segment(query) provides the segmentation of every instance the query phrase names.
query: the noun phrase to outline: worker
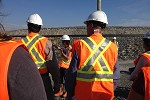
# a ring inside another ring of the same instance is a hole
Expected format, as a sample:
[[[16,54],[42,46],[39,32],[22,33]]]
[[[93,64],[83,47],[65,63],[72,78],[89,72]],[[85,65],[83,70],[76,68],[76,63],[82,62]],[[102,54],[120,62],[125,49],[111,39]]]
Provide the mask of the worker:
[[[60,52],[60,56],[58,56],[59,63],[58,63],[60,68],[61,82],[61,83],[64,88],[64,92],[62,96],[65,97],[67,96],[67,93],[65,89],[65,85],[64,87],[66,76],[67,70],[69,67],[71,59],[72,52],[72,48],[70,44],[70,37],[68,35],[64,35],[61,37],[62,45],[64,47],[56,46],[56,47]]]
[[[112,42],[116,44],[117,46],[118,47],[119,47],[118,44],[117,40],[116,42],[116,37],[113,37]]]
[[[150,100],[150,91],[149,93],[150,89],[150,32],[148,32],[144,35],[143,39],[143,43],[144,53],[143,53],[134,61],[135,67],[134,71],[131,73],[130,80],[134,82],[133,83],[131,87],[131,89],[128,96],[128,100]]]
[[[120,72],[118,60],[117,58],[117,64],[116,62],[115,68],[116,72],[115,70],[116,73],[114,73],[114,89],[115,91],[118,86],[120,82]],[[119,43],[115,40],[118,38],[114,37],[113,37],[112,41],[110,42],[112,42],[118,47],[119,47],[118,44]],[[118,48],[117,49],[118,51]],[[118,71],[117,72],[117,70],[118,70]]]
[[[75,40],[72,44],[72,54],[73,54],[72,58],[66,77],[66,89],[68,94],[67,95],[67,99],[70,100],[73,98],[77,100],[102,100],[100,99],[107,100],[112,100],[114,97],[114,91],[113,76],[115,72],[115,65],[117,62],[117,53],[118,55],[117,47],[116,45],[102,36],[102,32],[105,28],[108,23],[106,14],[102,11],[96,11],[91,14],[90,14],[88,18],[84,23],[86,24],[87,28],[87,35],[89,36],[83,39]]]
[[[56,97],[62,94],[62,90],[60,84],[59,85],[60,75],[58,65],[58,64],[55,59],[56,59],[54,55],[55,55],[52,45],[52,43],[50,39],[42,36],[39,33],[42,25],[43,25],[41,17],[37,14],[33,14],[29,16],[27,20],[28,31],[28,35],[24,38],[22,40],[23,44],[28,48],[30,55],[31,53],[32,58],[34,61],[36,65],[36,66],[40,73],[43,80],[44,86],[45,86],[45,90],[47,94],[47,99],[49,100],[53,100],[54,98],[54,93]],[[51,83],[52,83],[50,79],[49,74],[51,74],[52,78],[52,79],[54,82],[54,91]]]
[[[1,60],[0,67],[0,100],[41,100],[47,100],[46,94],[43,82],[41,77],[37,69],[35,64],[27,50],[23,44],[12,40],[12,38],[3,33],[0,33],[0,62]]]

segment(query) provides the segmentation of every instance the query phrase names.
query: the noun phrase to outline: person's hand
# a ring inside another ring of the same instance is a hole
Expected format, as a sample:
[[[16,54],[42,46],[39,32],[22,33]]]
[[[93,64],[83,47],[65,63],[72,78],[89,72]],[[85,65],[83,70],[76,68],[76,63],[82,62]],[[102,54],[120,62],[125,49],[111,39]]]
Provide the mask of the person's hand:
[[[60,50],[61,50],[61,47],[57,46],[57,49]]]
[[[54,94],[56,97],[61,96],[63,93],[62,87],[61,87],[58,93]]]
[[[55,45],[53,45],[56,49],[60,50],[63,49],[59,46]]]

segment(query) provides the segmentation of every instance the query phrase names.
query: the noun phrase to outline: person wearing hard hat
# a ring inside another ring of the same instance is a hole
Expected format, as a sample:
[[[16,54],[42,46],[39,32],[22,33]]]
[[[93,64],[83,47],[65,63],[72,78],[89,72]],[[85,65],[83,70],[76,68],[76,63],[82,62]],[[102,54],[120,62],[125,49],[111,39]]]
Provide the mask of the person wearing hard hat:
[[[115,66],[116,73],[114,73],[114,89],[115,91],[118,86],[120,82],[120,72],[118,60],[117,61],[117,62]],[[117,49],[117,51],[119,47],[118,44],[118,43],[116,39],[118,38],[114,37],[113,37],[112,41],[110,42],[113,42],[118,48]],[[118,71],[117,72],[117,70],[118,70]]]
[[[36,66],[30,55],[24,45],[15,40],[12,40],[12,38],[8,36],[4,33],[0,32],[0,62],[1,60],[0,67],[0,100],[31,100],[32,97],[32,100],[47,100],[45,90],[42,79],[36,67],[34,66]]]
[[[114,37],[113,36],[112,42],[116,44],[118,48],[118,42],[115,40],[118,38]]]
[[[56,46],[56,48],[60,51],[60,55],[58,56],[58,60],[59,62],[58,63],[60,68],[61,82],[62,86],[63,84],[64,90],[64,94],[61,96],[66,97],[67,96],[67,92],[65,90],[65,86],[64,85],[66,76],[67,70],[69,67],[71,59],[72,52],[72,48],[70,44],[70,37],[67,35],[63,35],[61,38],[61,39],[63,46],[63,47]]]
[[[62,90],[59,83],[60,75],[59,71],[58,64],[55,59],[55,55],[54,51],[52,47],[52,43],[50,39],[47,38],[40,35],[39,33],[43,24],[41,17],[37,14],[33,14],[29,16],[27,21],[28,31],[29,32],[27,36],[26,37],[22,39],[23,44],[28,48],[30,55],[31,53],[32,58],[34,61],[36,65],[36,66],[40,73],[43,80],[44,86],[45,86],[45,90],[47,95],[47,99],[50,100],[54,100],[54,93],[56,97],[62,94]],[[52,76],[52,80],[54,81],[54,92],[53,90],[51,82],[49,75],[49,72]]]
[[[73,54],[72,58],[66,77],[66,83],[67,97],[68,100],[71,100],[71,98],[75,98],[77,100],[102,100],[100,99],[107,100],[112,100],[114,97],[114,89],[113,76],[115,72],[115,65],[117,61],[117,55],[118,53],[117,46],[113,43],[102,36],[102,32],[105,28],[108,23],[106,14],[102,11],[96,11],[92,13],[91,13],[88,18],[84,23],[86,24],[87,28],[87,33],[88,37],[82,39],[76,40],[72,43],[72,49],[73,47],[72,54]]]
[[[131,89],[128,96],[127,100],[150,100],[150,32],[149,32],[145,33],[145,34],[143,38],[143,45],[144,51],[141,55],[140,54],[134,62],[135,66],[135,68],[130,77],[130,80],[134,82],[133,83],[131,87]]]

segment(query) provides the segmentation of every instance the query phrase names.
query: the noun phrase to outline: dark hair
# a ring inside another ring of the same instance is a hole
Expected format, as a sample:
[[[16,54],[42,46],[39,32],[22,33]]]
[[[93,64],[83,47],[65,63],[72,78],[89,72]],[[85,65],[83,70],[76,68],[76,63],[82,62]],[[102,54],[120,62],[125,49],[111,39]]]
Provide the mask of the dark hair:
[[[38,33],[41,29],[41,25],[39,25],[31,23],[26,24],[28,25],[28,31],[31,32]]]
[[[150,51],[150,39],[144,38],[143,39],[144,45],[146,45],[149,49]]]
[[[101,27],[102,29],[106,28],[106,23],[95,21],[89,21],[88,20],[87,25],[90,23],[92,23],[94,27]]]

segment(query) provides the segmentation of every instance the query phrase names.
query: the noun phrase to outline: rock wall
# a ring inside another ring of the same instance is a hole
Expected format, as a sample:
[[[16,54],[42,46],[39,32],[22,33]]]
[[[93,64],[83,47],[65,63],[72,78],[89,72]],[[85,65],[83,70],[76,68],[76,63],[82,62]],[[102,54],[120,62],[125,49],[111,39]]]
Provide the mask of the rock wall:
[[[80,26],[76,27],[67,27],[51,28],[44,28],[39,32],[43,35],[61,35],[65,34],[72,35],[86,35],[86,27],[82,26],[78,27]],[[115,26],[117,27],[113,26],[109,26],[104,30],[103,34],[109,34],[107,35],[112,34],[144,34],[146,32],[150,31],[150,27],[123,27]],[[21,30],[7,31],[8,36],[9,35],[25,35],[27,34],[27,30],[25,29]]]
[[[150,27],[115,27],[109,26],[104,30],[103,34],[106,38],[110,40],[115,36],[117,37],[117,40],[119,44],[119,50],[118,48],[119,56],[119,60],[132,60],[136,58],[137,56],[143,52],[142,39],[143,35],[147,32],[150,31]],[[71,43],[74,39],[82,38],[86,36],[86,28],[84,27],[63,27],[59,28],[44,28],[40,31],[40,35],[41,34],[50,38],[54,44],[61,45],[61,41],[60,38],[63,34],[67,34],[70,35],[71,39]],[[13,31],[7,31],[7,34],[12,36],[16,38],[20,38],[26,36],[28,34],[27,30],[15,30]]]

